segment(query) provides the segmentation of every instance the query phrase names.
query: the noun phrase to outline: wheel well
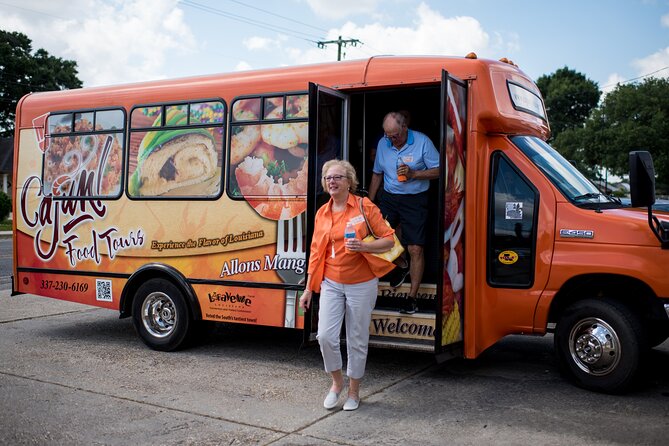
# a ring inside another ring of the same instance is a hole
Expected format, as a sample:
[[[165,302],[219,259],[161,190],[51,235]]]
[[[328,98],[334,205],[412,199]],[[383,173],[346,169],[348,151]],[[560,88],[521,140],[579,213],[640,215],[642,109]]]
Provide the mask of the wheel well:
[[[643,282],[635,278],[627,276],[604,274],[589,274],[572,278],[563,285],[551,303],[548,319],[548,323],[556,323],[565,309],[574,302],[587,298],[593,298],[605,300],[614,300],[626,306],[643,320],[652,320],[662,317],[663,311],[662,303],[656,296],[650,287]]]
[[[132,315],[132,306],[135,295],[140,286],[147,281],[154,278],[162,278],[171,282],[182,291],[187,301],[191,316],[195,320],[201,319],[201,310],[195,292],[184,276],[177,270],[170,266],[156,263],[144,265],[131,275],[126,284],[121,294],[120,305],[120,318],[125,318]]]

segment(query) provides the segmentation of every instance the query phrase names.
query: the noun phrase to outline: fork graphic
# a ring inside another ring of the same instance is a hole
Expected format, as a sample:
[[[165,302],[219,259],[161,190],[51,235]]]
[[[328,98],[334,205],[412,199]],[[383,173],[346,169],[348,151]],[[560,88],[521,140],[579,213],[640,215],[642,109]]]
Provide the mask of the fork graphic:
[[[300,260],[304,261],[305,257],[304,221],[303,213],[287,220],[279,220],[277,223],[277,240],[276,253],[279,258],[284,261],[277,263],[280,265],[288,265],[289,269],[281,269],[277,268],[277,273],[284,283],[297,284],[304,280],[305,273],[299,274],[289,266]],[[297,290],[286,290],[286,299],[284,325],[286,327],[295,328],[295,322]]]

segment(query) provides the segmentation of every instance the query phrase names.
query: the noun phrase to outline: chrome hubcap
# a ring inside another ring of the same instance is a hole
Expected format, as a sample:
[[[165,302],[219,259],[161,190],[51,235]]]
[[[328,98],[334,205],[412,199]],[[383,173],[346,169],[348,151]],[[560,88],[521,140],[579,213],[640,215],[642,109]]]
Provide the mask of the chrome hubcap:
[[[602,376],[607,374],[614,370],[620,361],[621,346],[618,336],[609,324],[598,318],[586,318],[576,323],[570,333],[569,340],[569,347],[572,358],[579,368],[591,375],[598,376]]]
[[[142,322],[147,331],[153,336],[161,338],[168,336],[173,330],[177,319],[177,315],[173,300],[166,294],[162,292],[153,292],[147,296],[142,305]]]

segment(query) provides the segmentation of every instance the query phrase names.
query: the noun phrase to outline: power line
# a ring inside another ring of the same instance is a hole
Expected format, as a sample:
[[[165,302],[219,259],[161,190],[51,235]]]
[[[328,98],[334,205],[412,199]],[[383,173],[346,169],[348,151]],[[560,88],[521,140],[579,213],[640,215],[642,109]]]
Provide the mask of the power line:
[[[319,38],[318,36],[275,25],[224,11],[188,0],[183,0],[178,3],[211,13],[219,15],[249,24],[267,29],[268,28],[284,32],[289,34],[294,33],[301,34],[310,37]],[[228,0],[230,1],[265,13],[277,17],[327,33],[327,30],[310,25],[306,23],[265,10],[261,8],[255,7],[236,0]],[[4,2],[0,2],[0,4],[29,12],[46,16],[62,20],[72,20],[66,18],[28,8],[15,5]],[[307,40],[313,43],[316,43],[312,40]],[[294,37],[302,38],[293,34]]]
[[[268,29],[287,34],[299,39],[307,41],[311,43],[317,43],[316,39],[319,37],[314,35],[275,25],[236,14],[226,12],[215,8],[200,4],[191,0],[180,0],[179,3],[194,8],[199,9],[205,12],[221,16],[244,23],[264,29]],[[313,37],[314,39],[310,39],[301,36]]]
[[[327,34],[330,31],[323,28],[317,27],[307,23],[300,21],[293,19],[295,18],[288,17],[269,11],[265,9],[249,5],[243,2],[236,0],[227,0],[229,1],[264,13],[270,15],[295,23],[323,32]]]
[[[295,33],[310,37],[319,38],[314,35],[272,24],[240,15],[227,12],[198,3],[192,0],[180,0],[179,3],[207,12],[235,20],[265,29],[273,29],[273,30],[286,33],[300,39],[317,44],[319,48],[323,48],[328,44],[334,43],[338,44],[338,61],[341,60],[341,47],[350,44],[354,46],[358,44],[363,44],[357,39],[348,39],[342,40],[341,35],[337,41],[324,41],[320,40],[316,41],[295,35]],[[228,0],[234,3],[280,18],[327,33],[329,31],[280,15],[267,10],[246,4],[237,0]]]
[[[264,9],[249,5],[243,2],[235,0],[227,0],[229,1],[246,7],[252,9],[277,17],[281,18],[285,20],[293,22],[310,28],[327,33],[329,31],[324,29],[296,20],[292,18],[280,15]]]
[[[669,65],[659,69],[653,72],[645,74],[642,75],[637,77],[622,81],[613,83],[602,87],[602,90],[616,85],[628,83],[633,81],[647,77],[657,73],[664,70],[669,69]]]
[[[47,13],[15,5],[6,3],[4,2],[0,2],[0,4],[18,9],[38,14],[44,15],[50,17],[55,18],[66,21],[71,19],[68,19],[54,15]]]

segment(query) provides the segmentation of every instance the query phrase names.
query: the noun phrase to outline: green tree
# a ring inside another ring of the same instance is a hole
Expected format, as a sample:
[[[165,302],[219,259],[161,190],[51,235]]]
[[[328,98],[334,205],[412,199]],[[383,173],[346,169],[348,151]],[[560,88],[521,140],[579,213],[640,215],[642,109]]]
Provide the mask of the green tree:
[[[559,134],[554,143],[555,147],[568,158],[575,158],[579,167],[596,165],[608,168],[613,174],[620,175],[628,173],[628,155],[630,150],[648,150],[652,156],[657,177],[656,182],[657,192],[665,194],[669,192],[669,79],[649,78],[641,83],[618,85],[613,91],[606,95],[602,103],[587,120],[584,127]]]
[[[555,137],[551,143],[554,148],[589,178],[594,181],[599,180],[599,168],[602,164],[602,160],[597,153],[586,149],[592,145],[591,138],[597,135],[587,131],[582,127],[565,130]]]
[[[582,74],[565,66],[554,73],[539,77],[536,82],[544,98],[547,113],[551,128],[551,141],[557,137],[562,131],[581,127],[599,101],[601,93],[596,82],[588,79]]]
[[[31,92],[58,90],[81,87],[82,83],[78,78],[77,66],[76,62],[59,58],[49,55],[47,51],[39,49],[33,53],[31,40],[25,34],[0,30],[0,136],[9,136],[13,135],[16,106],[21,97]]]

